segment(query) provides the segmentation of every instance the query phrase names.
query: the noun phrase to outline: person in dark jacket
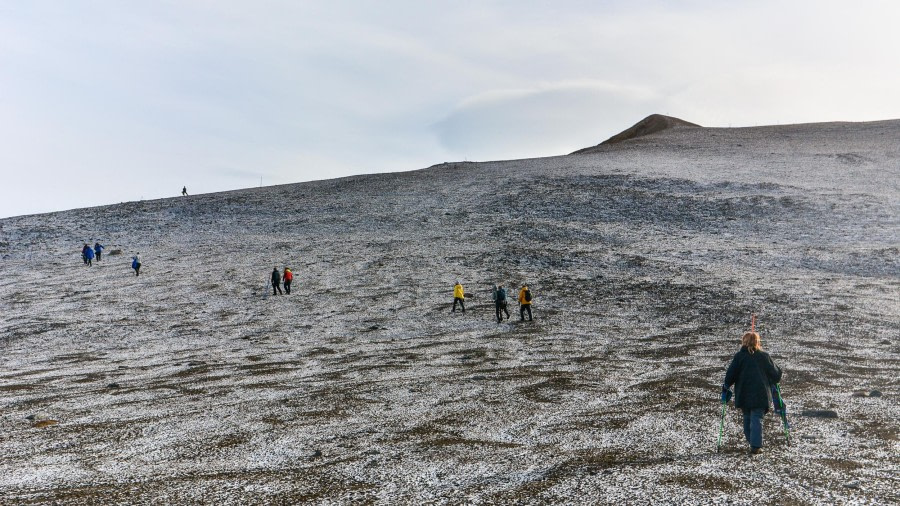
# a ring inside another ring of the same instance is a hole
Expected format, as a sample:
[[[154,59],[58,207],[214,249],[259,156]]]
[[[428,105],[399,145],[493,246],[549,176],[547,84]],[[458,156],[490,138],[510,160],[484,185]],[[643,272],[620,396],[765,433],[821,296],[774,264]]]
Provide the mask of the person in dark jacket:
[[[510,316],[508,309],[507,310],[508,303],[506,290],[501,286],[495,286],[493,293],[493,297],[495,304],[495,312],[498,323],[502,323],[502,312],[505,312],[507,321]]]
[[[102,251],[104,248],[99,242],[95,242],[94,249],[93,247],[96,257],[96,261],[100,262],[102,258]]]
[[[272,271],[271,278],[271,283],[273,291],[273,295],[283,294],[280,284],[281,280],[281,274],[276,266]]]
[[[742,409],[744,434],[751,448],[749,453],[758,454],[762,446],[762,420],[772,403],[771,390],[773,385],[780,382],[782,375],[781,369],[774,364],[770,356],[762,350],[759,333],[748,332],[742,337],[740,350],[736,353],[727,370],[722,389],[722,400],[727,403],[731,385],[735,385],[735,407]]]

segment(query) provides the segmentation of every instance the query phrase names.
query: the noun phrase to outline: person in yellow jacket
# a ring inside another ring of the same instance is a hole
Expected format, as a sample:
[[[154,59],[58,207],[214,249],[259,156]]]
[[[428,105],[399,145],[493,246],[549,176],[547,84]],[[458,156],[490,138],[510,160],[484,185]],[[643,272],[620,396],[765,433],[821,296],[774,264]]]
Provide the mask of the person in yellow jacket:
[[[523,284],[518,296],[518,301],[520,305],[520,321],[524,321],[524,315],[527,310],[528,316],[528,320],[532,322],[532,316],[531,305],[533,297],[527,285]]]
[[[465,313],[464,297],[465,295],[462,285],[457,281],[454,287],[454,298],[453,307],[451,312],[455,312],[457,303],[462,307],[462,312]]]

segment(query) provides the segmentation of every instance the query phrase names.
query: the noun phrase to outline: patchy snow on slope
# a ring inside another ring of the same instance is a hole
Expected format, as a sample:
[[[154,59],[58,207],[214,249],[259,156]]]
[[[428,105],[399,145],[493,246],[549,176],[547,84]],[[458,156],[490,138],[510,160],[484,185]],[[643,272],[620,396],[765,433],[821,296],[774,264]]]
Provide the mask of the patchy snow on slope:
[[[422,170],[117,205],[0,220],[0,393],[0,502],[7,504],[269,504],[280,503],[481,504],[610,503],[744,504],[777,501],[785,503],[889,503],[899,501],[900,236],[900,122],[728,129],[674,129],[585,155],[501,162],[445,164]],[[750,458],[735,408],[727,409],[723,453],[716,453],[720,384],[751,313],[757,313],[764,346],[786,373],[782,384],[792,423],[792,445],[787,445],[777,417],[766,417],[764,454]],[[515,301],[509,319],[496,324],[490,289],[500,282],[513,298],[524,282],[534,291],[534,322],[519,322]],[[273,266],[295,271],[293,294],[273,296],[265,290]],[[101,262],[83,266],[79,246],[98,240],[108,248]],[[454,282],[465,285],[467,312],[450,314]],[[834,410],[838,418],[801,416],[805,410]],[[139,277],[130,268],[130,257],[139,252],[144,263]]]

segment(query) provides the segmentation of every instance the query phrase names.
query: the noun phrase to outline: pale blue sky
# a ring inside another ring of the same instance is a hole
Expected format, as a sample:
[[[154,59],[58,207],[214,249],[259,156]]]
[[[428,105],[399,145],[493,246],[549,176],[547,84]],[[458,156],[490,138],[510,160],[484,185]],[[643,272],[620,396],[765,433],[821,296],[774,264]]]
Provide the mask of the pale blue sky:
[[[900,118],[899,7],[896,2],[551,1],[443,2],[403,1],[157,1],[153,2],[0,0],[0,217],[177,195],[183,185],[196,193],[299,181],[375,172],[413,170],[445,161],[506,159],[558,155],[597,143],[653,112],[665,113],[712,127],[843,120],[857,121]]]

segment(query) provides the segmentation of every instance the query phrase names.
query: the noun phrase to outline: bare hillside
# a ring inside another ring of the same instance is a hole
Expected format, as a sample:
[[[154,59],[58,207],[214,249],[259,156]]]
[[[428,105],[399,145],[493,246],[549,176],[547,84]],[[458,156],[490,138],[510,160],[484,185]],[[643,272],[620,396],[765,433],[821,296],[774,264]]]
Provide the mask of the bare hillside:
[[[602,147],[653,134],[673,128],[694,127],[701,127],[699,125],[673,117],[657,114],[652,114],[625,130],[613,136],[597,145],[576,151],[571,154],[583,154],[595,152],[602,149]]]
[[[336,504],[758,503],[813,504],[898,502],[900,378],[900,121],[733,129],[673,128],[583,155],[503,162],[444,164],[421,170],[160,200],[0,220],[0,393],[0,504]],[[787,446],[776,418],[766,417],[764,455],[748,457],[737,410],[728,408],[724,453],[716,453],[720,384],[752,312],[758,313],[763,345],[786,372],[782,384],[793,427],[793,445]],[[515,288],[527,282],[534,291],[534,322],[507,321],[495,323],[489,289],[495,282]],[[274,266],[294,268],[294,294],[264,297],[266,279]],[[103,262],[86,268],[79,257],[80,244],[96,239],[108,246]],[[458,279],[469,294],[466,313],[451,314],[452,286]],[[144,265],[139,278],[128,267],[133,252],[141,252]],[[836,419],[802,415],[817,410],[834,410]]]

